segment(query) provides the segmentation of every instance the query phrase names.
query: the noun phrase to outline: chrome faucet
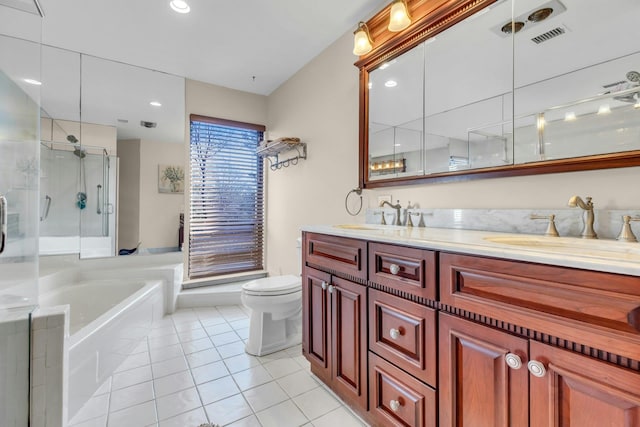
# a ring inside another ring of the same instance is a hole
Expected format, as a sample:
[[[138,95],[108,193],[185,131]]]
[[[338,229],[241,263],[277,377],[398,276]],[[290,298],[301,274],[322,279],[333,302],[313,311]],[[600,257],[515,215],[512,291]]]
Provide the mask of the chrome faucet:
[[[578,196],[574,196],[569,199],[568,206],[573,207],[577,206],[584,210],[583,217],[583,229],[581,235],[582,238],[597,239],[597,235],[594,229],[594,223],[595,217],[593,208],[594,208],[591,197],[586,197],[586,203]]]
[[[389,201],[385,200],[384,201],[380,203],[380,207],[384,207],[384,205],[388,205],[390,207],[395,209],[396,211],[396,218],[394,226],[395,225],[402,225],[402,222],[400,218],[401,214],[401,210],[402,208],[399,202],[399,200],[396,201],[398,202],[394,205],[389,202]]]

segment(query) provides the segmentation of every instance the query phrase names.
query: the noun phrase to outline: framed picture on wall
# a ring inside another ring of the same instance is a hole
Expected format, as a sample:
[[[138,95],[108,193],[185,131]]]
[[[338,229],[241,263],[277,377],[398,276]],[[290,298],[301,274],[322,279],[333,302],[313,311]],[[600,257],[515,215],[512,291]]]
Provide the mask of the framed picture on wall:
[[[184,170],[182,166],[176,165],[168,165],[158,164],[158,189],[159,193],[168,193],[179,194],[184,192]]]

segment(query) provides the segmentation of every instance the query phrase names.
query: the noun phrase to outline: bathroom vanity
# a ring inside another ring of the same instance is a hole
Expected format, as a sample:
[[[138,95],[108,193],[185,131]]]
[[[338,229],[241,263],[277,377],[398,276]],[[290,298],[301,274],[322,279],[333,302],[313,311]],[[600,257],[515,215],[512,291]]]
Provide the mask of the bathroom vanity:
[[[366,225],[344,226],[313,226],[303,227],[303,353],[310,362],[312,371],[369,423],[382,426],[577,426],[634,426],[640,424],[640,245],[610,241],[588,242],[580,239],[556,238],[462,230]]]

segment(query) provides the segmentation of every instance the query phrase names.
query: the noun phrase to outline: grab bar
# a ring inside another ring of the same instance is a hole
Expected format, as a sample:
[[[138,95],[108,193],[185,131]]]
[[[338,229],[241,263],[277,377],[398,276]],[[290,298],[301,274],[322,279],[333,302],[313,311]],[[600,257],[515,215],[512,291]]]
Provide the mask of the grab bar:
[[[41,222],[47,219],[49,212],[50,207],[52,199],[51,198],[49,195],[46,195],[45,198],[45,208],[44,213],[40,218],[40,220]]]
[[[4,195],[0,195],[0,254],[4,251],[7,238],[7,200]]]
[[[102,214],[101,206],[100,201],[100,195],[102,187],[101,183],[100,185],[99,183],[97,186],[97,213],[98,215]]]

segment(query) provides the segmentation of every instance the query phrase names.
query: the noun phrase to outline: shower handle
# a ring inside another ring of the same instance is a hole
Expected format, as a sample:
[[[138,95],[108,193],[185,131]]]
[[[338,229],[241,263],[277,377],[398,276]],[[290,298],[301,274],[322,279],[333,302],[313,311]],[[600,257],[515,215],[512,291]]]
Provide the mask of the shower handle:
[[[6,242],[7,238],[7,200],[4,195],[0,195],[0,254],[4,252]]]
[[[100,185],[99,183],[97,186],[97,209],[96,213],[99,215],[103,213],[102,212],[100,202],[100,195],[102,187],[101,183]]]
[[[45,198],[45,209],[43,214],[40,218],[40,220],[41,222],[47,219],[49,212],[52,199],[51,198],[49,195],[46,195]]]

